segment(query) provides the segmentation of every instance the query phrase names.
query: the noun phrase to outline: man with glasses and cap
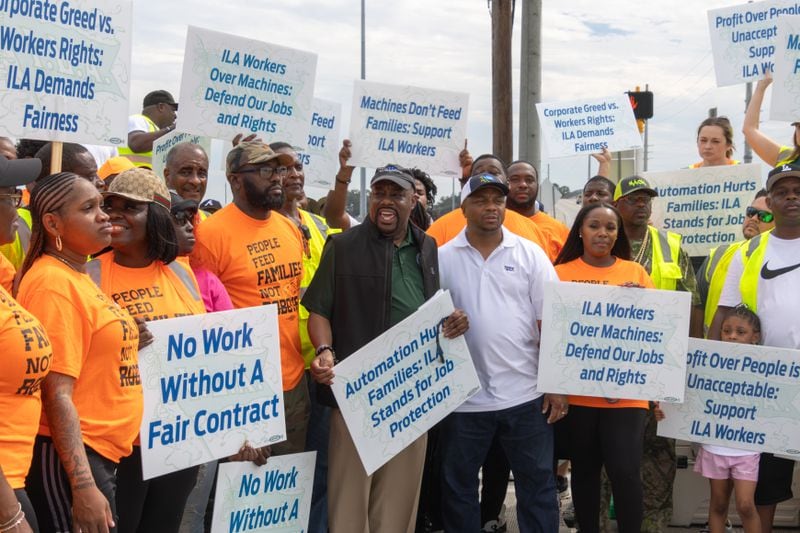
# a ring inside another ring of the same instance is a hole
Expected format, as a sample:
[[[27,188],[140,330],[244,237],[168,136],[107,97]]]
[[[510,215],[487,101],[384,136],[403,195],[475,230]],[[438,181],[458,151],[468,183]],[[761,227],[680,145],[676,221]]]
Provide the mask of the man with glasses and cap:
[[[23,193],[18,187],[31,182],[38,176],[41,169],[41,161],[37,159],[10,160],[0,154],[0,244],[12,244],[17,237],[17,229],[20,224],[25,224],[20,219],[17,209],[21,204]],[[10,294],[12,291],[13,281],[16,274],[16,268],[4,255],[0,254],[0,283]]]
[[[152,151],[154,141],[175,129],[175,121],[177,116],[178,104],[167,90],[157,90],[149,93],[144,97],[142,113],[129,116],[127,145],[118,149],[118,155],[127,157],[134,165],[150,168],[152,164]]]
[[[436,242],[408,221],[414,201],[414,178],[407,169],[392,164],[377,169],[371,181],[368,216],[363,223],[328,238],[318,269],[301,302],[309,311],[308,331],[317,355],[310,367],[312,376],[319,383],[318,400],[332,408],[328,468],[328,502],[329,526],[332,533],[375,531],[413,533],[426,447],[426,436],[420,437],[370,476],[367,475],[329,386],[334,378],[334,363],[345,358],[413,313],[440,288]],[[447,338],[456,336],[467,330],[467,319],[463,312],[455,311],[444,323],[442,332]]]

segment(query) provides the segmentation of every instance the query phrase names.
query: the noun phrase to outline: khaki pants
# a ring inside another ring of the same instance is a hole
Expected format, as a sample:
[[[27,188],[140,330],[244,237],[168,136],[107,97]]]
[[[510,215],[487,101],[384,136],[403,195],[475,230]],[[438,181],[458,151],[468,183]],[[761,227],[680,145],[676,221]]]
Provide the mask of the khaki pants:
[[[331,417],[328,475],[328,508],[330,533],[414,533],[415,522],[426,449],[427,434],[419,438],[371,475],[367,476],[355,446],[339,409],[333,409]]]

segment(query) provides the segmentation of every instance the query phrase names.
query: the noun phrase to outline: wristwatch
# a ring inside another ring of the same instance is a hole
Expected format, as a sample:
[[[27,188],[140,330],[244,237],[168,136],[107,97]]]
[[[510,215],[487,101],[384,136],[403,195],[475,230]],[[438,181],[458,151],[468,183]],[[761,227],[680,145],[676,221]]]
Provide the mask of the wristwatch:
[[[327,344],[323,344],[319,346],[318,346],[315,351],[315,356],[319,356],[323,351],[329,350],[331,353],[333,357],[334,363],[338,363],[338,358],[337,360],[335,351],[331,345]]]

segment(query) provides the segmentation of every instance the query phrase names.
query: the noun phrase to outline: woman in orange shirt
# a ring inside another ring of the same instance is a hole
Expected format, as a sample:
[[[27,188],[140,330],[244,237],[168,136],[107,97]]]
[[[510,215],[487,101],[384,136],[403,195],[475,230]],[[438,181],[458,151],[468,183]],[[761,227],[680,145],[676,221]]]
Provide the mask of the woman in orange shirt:
[[[569,396],[570,409],[565,421],[572,461],[572,495],[579,528],[582,533],[597,533],[599,529],[600,499],[600,472],[604,465],[611,482],[619,531],[623,533],[639,532],[643,515],[640,470],[647,401],[610,399],[594,397]],[[580,209],[563,249],[554,264],[561,281],[653,288],[653,284],[645,270],[637,263],[630,260],[630,246],[618,211],[608,204],[594,203]]]
[[[149,169],[135,168],[119,173],[105,193],[103,208],[112,226],[111,251],[100,255],[88,263],[87,271],[104,293],[135,317],[148,321],[205,313],[205,308],[194,276],[188,264],[175,261],[178,253],[178,241],[170,213],[171,204],[170,195],[164,182]],[[186,500],[196,481],[198,466],[192,467],[146,481],[142,479],[141,451],[137,438],[131,455],[122,459],[118,468],[118,483],[116,495],[120,533],[161,531],[167,533],[178,531]]]
[[[101,208],[102,197],[92,183],[72,173],[59,173],[39,179],[31,194],[32,234],[30,247],[22,268],[18,300],[46,327],[52,346],[50,372],[42,383],[43,411],[31,466],[26,485],[43,531],[114,531],[116,471],[118,460],[130,454],[141,420],[143,398],[138,376],[138,347],[152,341],[149,332],[141,331],[132,317],[102,293],[85,272],[85,258],[110,244],[112,227]]]

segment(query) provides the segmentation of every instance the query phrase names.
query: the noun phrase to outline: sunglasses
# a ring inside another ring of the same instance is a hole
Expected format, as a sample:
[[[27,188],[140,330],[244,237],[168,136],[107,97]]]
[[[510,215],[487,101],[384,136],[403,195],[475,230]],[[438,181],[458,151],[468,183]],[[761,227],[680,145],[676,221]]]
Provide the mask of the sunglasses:
[[[756,215],[760,221],[766,223],[771,223],[774,219],[774,215],[770,212],[752,207],[746,207],[746,217],[750,218]]]

